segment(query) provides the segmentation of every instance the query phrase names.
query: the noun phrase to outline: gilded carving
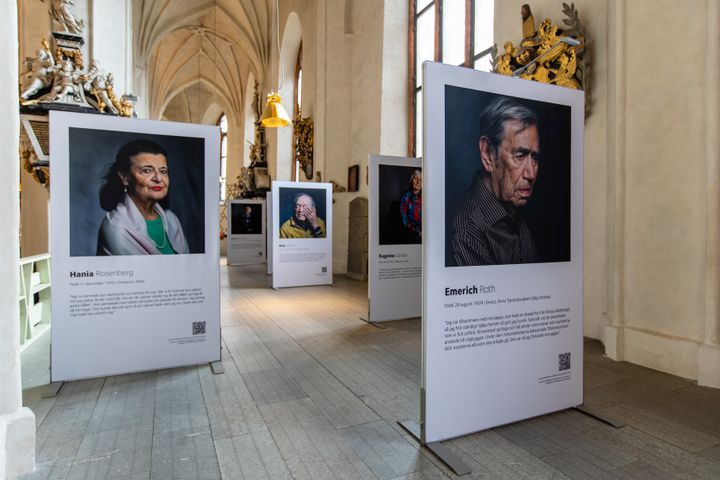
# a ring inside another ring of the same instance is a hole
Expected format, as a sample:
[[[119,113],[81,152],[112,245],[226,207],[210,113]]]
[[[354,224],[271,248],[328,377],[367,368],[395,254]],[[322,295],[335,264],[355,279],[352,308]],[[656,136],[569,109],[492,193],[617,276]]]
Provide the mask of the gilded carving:
[[[589,74],[589,62],[585,32],[574,4],[563,3],[563,13],[567,16],[562,22],[568,27],[562,28],[552,22],[549,18],[542,21],[536,28],[534,18],[529,5],[525,4],[521,7],[522,30],[523,38],[518,46],[509,41],[504,44],[504,53],[493,60],[493,69],[496,73],[576,89],[586,90],[586,107],[589,103],[587,97]]]

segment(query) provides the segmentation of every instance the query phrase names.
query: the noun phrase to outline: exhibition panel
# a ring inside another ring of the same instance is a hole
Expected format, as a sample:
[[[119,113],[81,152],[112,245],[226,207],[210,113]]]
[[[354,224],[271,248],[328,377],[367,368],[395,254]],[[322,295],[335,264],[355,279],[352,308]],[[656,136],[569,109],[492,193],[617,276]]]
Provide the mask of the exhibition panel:
[[[295,182],[277,181],[272,183],[272,207],[273,237],[272,258],[273,288],[314,285],[332,284],[332,184],[325,183]]]
[[[53,381],[104,376],[220,360],[218,180],[219,132],[215,127],[52,111],[50,115],[50,143],[53,154],[53,187],[51,195],[51,241],[53,280],[52,312],[53,316],[51,368]]]
[[[242,264],[257,264],[266,262],[266,215],[265,200],[257,200],[244,199],[229,201],[227,261],[229,265]]]
[[[583,122],[584,100],[581,91],[427,62],[424,71],[424,150],[425,195],[423,253],[423,442],[434,442],[582,404],[583,392],[583,244]]]
[[[370,191],[369,216],[370,245],[369,266],[369,321],[374,322],[403,319],[420,316],[422,301],[422,178],[421,159],[409,157],[397,157],[370,155],[369,160],[369,187]]]
[[[272,200],[272,192],[268,191],[266,195],[266,235],[267,263],[267,269],[266,273],[270,276],[273,272],[272,270],[273,266],[273,250],[274,228],[272,211],[273,213]]]

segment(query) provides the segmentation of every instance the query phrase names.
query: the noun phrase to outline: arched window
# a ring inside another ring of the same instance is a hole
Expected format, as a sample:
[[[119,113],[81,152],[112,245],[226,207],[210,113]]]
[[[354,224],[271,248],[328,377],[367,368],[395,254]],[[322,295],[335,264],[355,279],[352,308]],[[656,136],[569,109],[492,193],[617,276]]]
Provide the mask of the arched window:
[[[220,146],[221,146],[220,153],[220,175],[219,179],[220,187],[220,202],[224,203],[226,199],[226,191],[227,151],[227,117],[223,112],[218,119],[217,124],[220,128],[221,141]]]
[[[302,111],[302,43],[300,43],[297,60],[296,62],[294,82],[294,91],[293,98],[294,111],[293,122]],[[300,170],[301,166],[297,154],[295,133],[293,133],[293,138],[292,142],[293,146],[292,159],[292,167],[291,169],[293,181],[300,181]]]
[[[409,76],[410,82],[408,150],[412,156],[422,156],[422,63],[426,60],[432,60],[449,64],[459,65],[490,72],[490,55],[493,44],[493,26],[494,0],[409,0],[411,27],[409,34]]]

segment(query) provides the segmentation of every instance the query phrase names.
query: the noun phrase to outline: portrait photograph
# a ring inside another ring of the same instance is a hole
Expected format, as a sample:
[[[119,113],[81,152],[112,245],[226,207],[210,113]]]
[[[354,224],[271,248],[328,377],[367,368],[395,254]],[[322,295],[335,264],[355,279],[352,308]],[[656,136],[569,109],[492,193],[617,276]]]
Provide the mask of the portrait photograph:
[[[570,262],[571,256],[571,110],[569,106],[515,97],[449,85],[445,85],[445,267],[563,262]]]
[[[256,235],[262,234],[262,204],[256,203],[230,203],[231,213],[231,235],[244,234]]]
[[[205,138],[69,127],[69,236],[71,257],[115,255],[182,254],[205,254],[205,177]]]
[[[307,238],[327,238],[326,221],[327,221],[326,190],[313,188],[280,187],[278,196],[279,220],[279,238],[284,239]]]
[[[396,165],[380,164],[378,179],[378,204],[379,245],[422,244],[422,170],[418,167]]]

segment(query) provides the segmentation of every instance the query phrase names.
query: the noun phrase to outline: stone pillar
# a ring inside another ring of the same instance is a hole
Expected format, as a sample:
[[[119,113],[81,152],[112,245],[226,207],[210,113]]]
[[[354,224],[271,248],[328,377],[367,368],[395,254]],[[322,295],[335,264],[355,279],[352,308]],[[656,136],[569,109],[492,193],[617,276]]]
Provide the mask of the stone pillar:
[[[349,207],[349,225],[348,246],[347,269],[347,276],[354,279],[363,281],[367,279],[368,273],[368,199],[361,197],[357,197],[350,202]]]
[[[720,388],[720,261],[720,220],[717,216],[720,212],[720,186],[718,182],[720,155],[720,131],[720,94],[717,90],[720,86],[720,48],[717,44],[720,39],[720,27],[718,23],[720,16],[720,7],[717,2],[708,2],[706,20],[706,41],[715,43],[706,43],[705,106],[705,135],[706,191],[705,207],[706,239],[705,316],[703,342],[700,346],[698,357],[698,384]]]
[[[18,61],[17,56],[18,48],[17,7],[16,2],[1,2],[0,7],[0,58],[7,71],[0,79],[0,115],[4,120],[0,135],[0,170],[4,172],[0,189],[0,246],[0,276],[3,280],[3,287],[0,291],[0,372],[0,479],[12,479],[33,470],[35,454],[35,418],[30,410],[22,407],[22,397],[19,348],[19,269],[18,265],[19,255],[19,134]]]

